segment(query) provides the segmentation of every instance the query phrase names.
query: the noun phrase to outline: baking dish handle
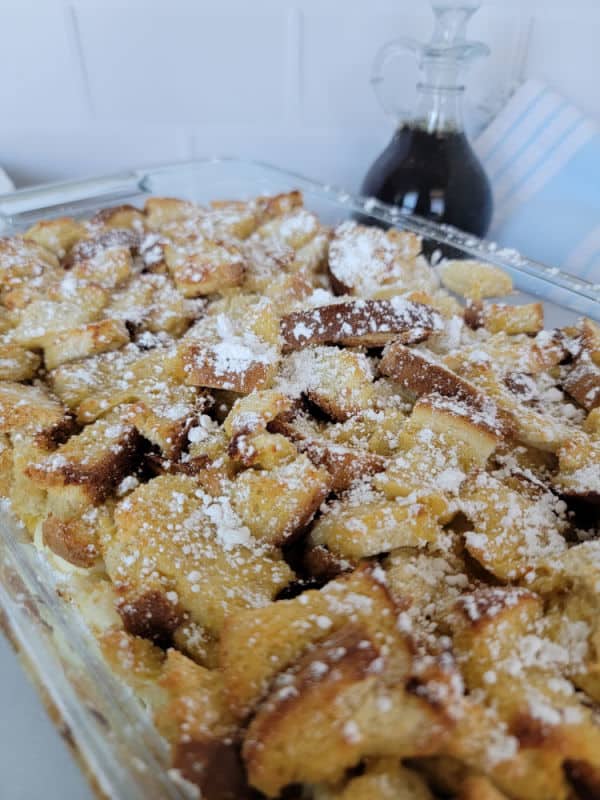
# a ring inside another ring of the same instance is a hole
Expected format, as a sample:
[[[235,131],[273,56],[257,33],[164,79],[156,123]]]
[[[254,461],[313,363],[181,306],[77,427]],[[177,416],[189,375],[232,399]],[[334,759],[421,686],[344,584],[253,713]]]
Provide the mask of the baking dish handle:
[[[30,225],[37,220],[50,216],[81,214],[91,207],[97,208],[99,204],[108,205],[113,201],[120,202],[135,195],[145,193],[141,185],[145,171],[121,173],[103,178],[57,183],[44,187],[34,187],[18,190],[8,194],[0,195],[0,233],[9,227],[13,229]]]

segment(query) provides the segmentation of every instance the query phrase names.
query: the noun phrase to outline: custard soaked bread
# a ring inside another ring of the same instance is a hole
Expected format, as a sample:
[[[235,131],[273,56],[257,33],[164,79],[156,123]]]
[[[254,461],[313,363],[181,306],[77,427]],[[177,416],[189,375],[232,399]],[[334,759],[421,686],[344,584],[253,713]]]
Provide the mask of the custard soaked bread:
[[[37,223],[21,236],[0,239],[0,489],[44,556],[64,574],[60,593],[80,609],[113,672],[132,686],[171,748],[174,773],[210,800],[301,798],[308,800],[571,800],[600,797],[600,675],[598,505],[600,501],[600,332],[588,318],[568,328],[545,330],[541,303],[514,306],[497,298],[512,291],[510,276],[481,262],[451,261],[432,269],[415,234],[345,223],[332,230],[304,207],[300,192],[245,201],[219,201],[206,208],[177,198],[149,198],[143,210],[126,205],[103,210],[87,221],[62,218]]]

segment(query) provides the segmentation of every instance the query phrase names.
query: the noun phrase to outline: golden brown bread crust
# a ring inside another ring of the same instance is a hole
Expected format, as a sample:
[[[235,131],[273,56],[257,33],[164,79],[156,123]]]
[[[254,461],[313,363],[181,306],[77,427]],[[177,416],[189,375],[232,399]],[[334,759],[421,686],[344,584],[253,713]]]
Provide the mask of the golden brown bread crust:
[[[68,447],[70,453],[76,443],[72,442],[59,449],[42,462],[30,464],[26,470],[26,475],[40,485],[48,488],[62,486],[66,487],[72,485],[80,487],[93,504],[101,503],[115,486],[133,469],[140,441],[138,431],[134,427],[121,426],[116,435],[110,436],[110,444],[108,450],[104,452],[100,451],[97,458],[79,462],[76,456],[72,459],[64,455]]]
[[[394,337],[406,344],[415,344],[425,340],[440,324],[439,316],[431,307],[399,298],[390,300],[370,300],[338,303],[319,307],[306,311],[293,312],[281,318],[281,334],[284,342],[283,353],[316,344],[339,344],[347,346],[381,347]]]
[[[173,634],[184,619],[183,612],[160,591],[147,591],[130,599],[121,601],[117,607],[118,612],[122,618],[125,630],[130,634],[161,643],[169,643]]]
[[[173,767],[180,772],[182,777],[198,787],[206,800],[250,800],[252,792],[247,782],[244,766],[241,759],[238,743],[217,740],[181,742],[174,747]]]
[[[299,450],[307,455],[314,464],[325,468],[332,477],[331,490],[338,493],[347,489],[358,479],[384,471],[386,464],[385,459],[378,455],[324,441],[314,440],[304,440],[299,446]]]
[[[45,545],[50,548],[53,552],[67,561],[79,567],[85,568],[93,566],[100,553],[96,538],[89,525],[78,519],[63,520],[51,513],[43,522],[43,540]]]
[[[434,392],[446,397],[469,398],[474,399],[478,397],[479,393],[475,386],[462,378],[441,363],[437,363],[427,353],[414,351],[407,347],[401,341],[393,341],[385,350],[379,366],[380,373],[391,377],[407,390],[419,395]]]
[[[274,364],[257,360],[253,360],[251,356],[243,364],[241,369],[229,368],[220,366],[220,359],[218,351],[209,346],[191,343],[183,351],[181,355],[181,369],[186,383],[195,386],[217,389],[224,389],[242,394],[247,394],[255,390],[260,390],[268,387],[274,372]]]

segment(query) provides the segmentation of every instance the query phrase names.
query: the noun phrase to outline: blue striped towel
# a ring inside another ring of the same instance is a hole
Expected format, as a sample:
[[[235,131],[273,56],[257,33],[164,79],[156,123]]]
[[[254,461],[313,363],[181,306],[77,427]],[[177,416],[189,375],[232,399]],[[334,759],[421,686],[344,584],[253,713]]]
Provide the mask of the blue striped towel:
[[[525,255],[579,276],[593,283],[600,283],[600,129],[560,95],[538,81],[529,80],[518,89],[503,109],[475,141],[474,146],[485,167],[492,184],[495,202],[495,210],[489,237],[504,246],[516,248]]]

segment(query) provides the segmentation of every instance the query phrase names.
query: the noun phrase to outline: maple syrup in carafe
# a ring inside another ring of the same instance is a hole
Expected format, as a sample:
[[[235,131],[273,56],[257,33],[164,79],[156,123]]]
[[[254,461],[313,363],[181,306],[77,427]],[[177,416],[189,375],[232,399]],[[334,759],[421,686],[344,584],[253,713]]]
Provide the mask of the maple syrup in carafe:
[[[484,236],[490,224],[492,212],[492,196],[488,179],[464,132],[463,116],[464,74],[471,62],[490,53],[486,45],[466,39],[466,29],[469,19],[479,6],[479,0],[432,0],[435,22],[431,40],[424,44],[404,36],[385,45],[376,56],[371,82],[384,109],[399,122],[397,130],[389,144],[373,164],[363,182],[362,194],[402,208],[406,213],[412,213],[439,223],[446,223],[478,236]],[[403,110],[396,103],[396,92],[388,77],[388,69],[391,62],[404,56],[408,52],[417,57],[421,78],[417,84],[417,103],[412,111]],[[386,87],[394,90],[392,100],[386,92]]]
[[[492,216],[492,197],[489,182],[463,131],[429,131],[406,123],[400,127],[388,145],[371,167],[362,185],[362,194],[374,197],[436,222],[449,224],[481,237],[487,232]]]

